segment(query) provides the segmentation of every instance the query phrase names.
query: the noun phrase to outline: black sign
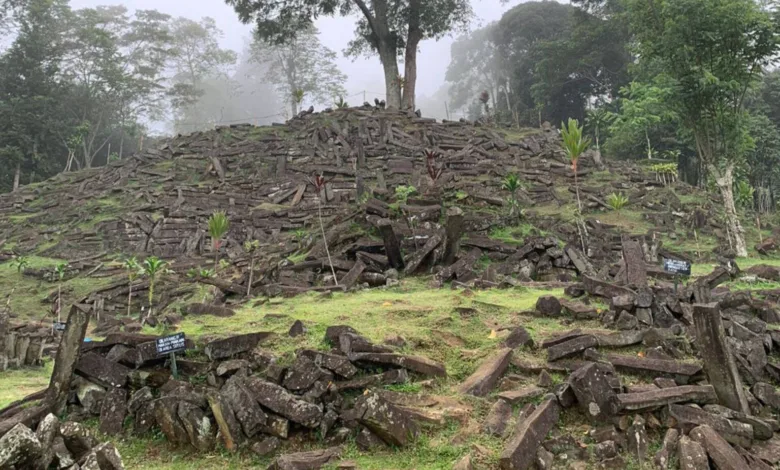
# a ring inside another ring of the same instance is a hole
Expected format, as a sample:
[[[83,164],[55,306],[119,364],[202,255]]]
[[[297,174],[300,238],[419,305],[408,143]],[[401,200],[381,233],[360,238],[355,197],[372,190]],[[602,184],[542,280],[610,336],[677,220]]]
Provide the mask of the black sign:
[[[68,323],[62,322],[54,322],[54,326],[53,324],[54,331],[63,332],[66,330],[67,324]]]
[[[172,353],[184,351],[186,349],[185,344],[185,333],[178,333],[174,335],[156,339],[156,347],[158,355],[166,355]]]
[[[664,258],[664,270],[669,273],[678,274],[686,276],[691,276],[691,263],[682,260],[670,259]]]

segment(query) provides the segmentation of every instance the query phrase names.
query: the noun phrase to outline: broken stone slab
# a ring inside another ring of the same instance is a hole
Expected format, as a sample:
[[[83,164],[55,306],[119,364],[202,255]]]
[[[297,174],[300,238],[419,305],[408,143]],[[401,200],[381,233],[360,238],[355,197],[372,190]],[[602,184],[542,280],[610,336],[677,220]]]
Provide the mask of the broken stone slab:
[[[229,308],[217,305],[201,303],[190,303],[183,309],[183,313],[190,315],[211,315],[219,317],[231,317],[235,315],[235,311]]]
[[[472,462],[471,454],[467,454],[457,462],[455,464],[452,468],[452,470],[474,470]]]
[[[110,388],[104,397],[100,413],[99,425],[99,429],[102,433],[110,436],[120,434],[123,429],[124,420],[127,415],[127,394],[126,390],[117,388]]]
[[[87,456],[81,466],[81,469],[86,470],[124,470],[124,466],[120,454],[113,444],[106,442],[95,447]]]
[[[268,416],[262,409],[254,398],[245,387],[241,378],[234,376],[227,380],[220,393],[230,406],[245,435],[250,438],[256,435],[268,423]]]
[[[283,455],[277,458],[268,468],[268,470],[318,470],[326,465],[335,461],[344,450],[340,447],[333,447],[327,449],[295,453]]]
[[[49,413],[39,424],[35,432],[36,437],[41,445],[41,455],[38,457],[33,465],[36,468],[48,469],[54,458],[54,453],[53,446],[55,438],[57,438],[59,433],[60,421],[53,414]]]
[[[40,457],[43,451],[41,444],[36,435],[25,425],[19,423],[9,430],[0,440],[0,468],[4,469],[19,468],[24,468]]]
[[[588,293],[592,295],[601,297],[610,300],[614,297],[627,294],[630,295],[635,296],[635,292],[628,288],[597,279],[597,278],[586,275],[582,277],[583,286]]]
[[[300,350],[297,354],[310,359],[318,366],[330,370],[342,378],[349,379],[353,377],[357,374],[358,370],[349,360],[346,356],[335,355],[313,350]]]
[[[680,470],[710,470],[709,460],[706,451],[702,445],[683,434],[678,441],[678,459]]]
[[[250,370],[250,364],[248,361],[241,359],[234,359],[221,362],[217,367],[215,372],[217,376],[226,378],[242,371],[245,373]]]
[[[774,435],[772,438],[766,441],[760,441],[755,443],[751,449],[751,453],[772,465],[777,465],[780,461],[780,435]]]
[[[544,402],[526,417],[522,416],[518,417],[518,424],[513,435],[504,448],[500,457],[499,465],[502,470],[526,470],[532,466],[536,459],[537,450],[553,426],[557,423],[560,411],[557,401],[551,399]]]
[[[346,289],[350,289],[355,284],[366,269],[366,265],[359,259],[346,275],[340,280],[340,284],[344,286]]]
[[[81,356],[76,365],[76,373],[107,388],[119,388],[124,387],[131,369],[115,362],[110,361],[97,354],[91,352]]]
[[[751,425],[753,429],[753,438],[757,440],[767,440],[772,439],[776,425],[770,421],[762,419],[761,417],[753,416],[735,411],[721,405],[712,404],[710,405],[705,405],[704,409],[709,412],[717,414],[729,419]]]
[[[83,425],[72,421],[69,421],[61,424],[60,429],[60,434],[68,451],[71,453],[74,459],[78,460],[89,452],[92,448],[96,446],[97,442],[90,430]]]
[[[753,396],[766,406],[770,407],[775,411],[780,411],[780,395],[774,386],[763,382],[759,382],[754,384],[751,390]]]
[[[645,258],[643,249],[639,241],[632,240],[624,236],[622,239],[622,248],[625,271],[625,283],[630,286],[641,287],[647,285],[647,274],[645,264]]]
[[[512,405],[506,400],[499,399],[493,404],[483,425],[483,430],[486,434],[498,437],[502,437],[507,429],[507,426],[512,415]]]
[[[734,358],[727,344],[725,331],[722,324],[720,308],[716,302],[708,304],[695,304],[693,308],[693,315],[697,338],[696,345],[702,358],[706,358],[703,364],[709,383],[713,386],[721,404],[741,413],[750,414],[742,383]]]
[[[699,386],[694,386],[688,385],[639,393],[619,394],[617,396],[618,407],[620,412],[632,412],[649,410],[675,403],[684,403],[689,402],[701,404],[707,404],[714,403],[718,400],[711,385]]]
[[[166,437],[169,443],[176,446],[189,444],[189,437],[185,429],[182,425],[178,417],[178,410],[180,399],[172,397],[164,397],[153,401],[150,405],[153,411],[155,422]],[[216,415],[219,410],[214,412],[216,417]],[[227,448],[228,443],[225,440]]]
[[[460,240],[463,234],[464,216],[463,210],[454,206],[449,208],[446,213],[447,219],[445,235],[445,247],[442,259],[442,265],[450,265],[455,262],[460,246]]]
[[[305,356],[299,355],[293,364],[288,369],[283,380],[282,385],[287,389],[294,392],[301,392],[307,390],[312,387],[314,383],[322,379],[328,381],[332,380],[332,374],[317,366],[312,359]]]
[[[661,447],[654,457],[654,462],[657,468],[661,470],[669,470],[670,457],[678,445],[678,441],[680,433],[677,429],[671,428],[666,431]]]
[[[204,352],[211,361],[229,358],[234,355],[245,352],[255,348],[261,342],[273,334],[265,331],[234,336],[228,338],[216,340],[209,343],[204,347]]]
[[[503,347],[515,349],[521,347],[533,347],[534,342],[530,334],[526,329],[521,326],[516,327],[512,327],[509,334],[502,343]]]
[[[630,346],[641,343],[643,341],[646,331],[640,330],[634,331],[622,331],[605,335],[603,334],[599,334],[593,335],[597,338],[599,347],[615,347],[617,348]]]
[[[401,245],[399,240],[394,231],[391,220],[387,219],[380,219],[377,223],[377,227],[381,236],[382,236],[389,265],[393,268],[399,270],[404,269],[405,264],[401,250]]]
[[[539,346],[543,349],[547,349],[552,346],[562,343],[581,336],[585,335],[581,329],[575,329],[556,336],[554,336],[543,341]]]
[[[648,439],[645,425],[646,423],[645,419],[640,415],[635,415],[631,424],[626,431],[627,441],[627,448],[630,454],[636,458],[641,467],[646,458],[648,447]]]
[[[438,377],[447,377],[446,369],[444,365],[435,361],[419,356],[413,356],[391,353],[354,353],[349,356],[350,361],[354,363],[362,364],[399,367],[427,376]]]
[[[713,429],[727,441],[732,444],[748,448],[752,447],[753,433],[753,429],[751,425],[736,421],[733,421],[719,415],[710,413],[697,407],[684,405],[669,404],[669,415],[675,419],[679,427],[684,431],[689,431],[695,427],[701,425],[708,425]]]
[[[538,298],[536,304],[536,311],[545,316],[552,317],[556,317],[560,315],[562,310],[562,305],[558,298],[554,296],[546,295]]]
[[[244,442],[245,438],[242,432],[241,426],[235,415],[235,411],[224,395],[212,390],[207,395],[209,405],[215,420],[219,429],[219,435],[226,449],[232,452],[237,451],[239,446]],[[182,426],[182,427],[189,442],[189,436]],[[178,435],[178,430],[174,434]],[[175,416],[179,416],[177,412]]]
[[[598,346],[598,341],[596,337],[592,335],[584,335],[552,346],[547,349],[548,355],[547,362],[551,362],[573,356],[580,353],[586,349]]]
[[[527,401],[545,394],[546,390],[537,386],[529,386],[516,390],[511,390],[502,392],[498,394],[499,399],[513,405]]]
[[[189,438],[190,444],[196,449],[201,452],[208,452],[214,449],[216,439],[216,430],[213,426],[211,421],[204,412],[203,409],[188,402],[180,402],[177,411],[177,415]]]
[[[618,410],[618,404],[616,395],[609,382],[603,365],[596,363],[591,363],[578,369],[569,376],[568,382],[573,390],[580,408],[584,414],[594,421],[605,421],[612,417]]]
[[[309,428],[315,428],[319,425],[323,415],[323,410],[318,406],[300,399],[280,386],[255,377],[245,378],[244,384],[246,388],[259,403],[266,408],[294,422]]]
[[[433,252],[439,245],[442,241],[442,236],[438,234],[433,234],[428,240],[425,245],[411,254],[406,261],[406,264],[404,268],[404,273],[408,275],[414,274],[431,252]]]
[[[720,470],[742,470],[747,468],[747,464],[737,451],[711,427],[707,425],[702,425],[693,429],[690,433],[690,437],[700,443],[716,466]]]
[[[380,374],[370,375],[358,377],[348,381],[334,382],[332,385],[334,391],[341,391],[362,389],[377,385],[388,385],[405,383],[409,381],[409,377],[406,369],[393,369]]]
[[[670,360],[654,359],[613,354],[609,354],[604,358],[614,365],[616,369],[633,373],[650,373],[655,375],[662,374],[672,376],[692,377],[700,373],[703,370],[701,365]]]
[[[386,444],[403,447],[409,444],[417,437],[419,430],[416,424],[406,412],[383,399],[377,393],[368,393],[360,396],[355,402],[354,411],[357,421],[382,439]]]
[[[598,318],[598,312],[595,307],[581,303],[583,302],[569,301],[564,299],[560,299],[560,303],[564,311],[573,317],[577,320],[586,320]]]
[[[485,396],[491,392],[494,388],[499,379],[503,376],[509,365],[513,350],[509,348],[504,348],[482,362],[475,372],[464,381],[458,388],[459,393],[477,396]]]
[[[272,454],[281,446],[281,442],[279,438],[274,436],[272,436],[256,442],[251,445],[250,448],[254,454],[260,457],[264,457]]]

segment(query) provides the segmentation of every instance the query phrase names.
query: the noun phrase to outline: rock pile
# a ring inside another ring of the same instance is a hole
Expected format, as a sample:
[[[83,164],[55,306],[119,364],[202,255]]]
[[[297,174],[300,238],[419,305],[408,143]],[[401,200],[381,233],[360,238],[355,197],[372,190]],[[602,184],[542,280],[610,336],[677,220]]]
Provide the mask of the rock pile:
[[[269,337],[269,333],[252,333],[211,341],[202,348],[210,363],[179,359],[176,364],[183,375],[205,377],[207,383],[197,387],[186,381],[173,379],[162,366],[165,359],[156,357],[155,337],[122,333],[108,336],[105,341],[85,343],[75,370],[79,377],[74,383],[69,416],[82,419],[99,415],[100,430],[107,435],[121,434],[126,417],[132,416],[132,432],[141,436],[158,426],[169,442],[203,451],[212,450],[219,440],[229,450],[248,448],[261,455],[273,454],[282,442],[295,434],[315,431],[334,449],[307,457],[316,460],[335,456],[337,447],[353,436],[363,448],[407,445],[418,433],[415,412],[391,393],[368,391],[354,399],[350,391],[360,391],[381,385],[405,383],[415,376],[430,377],[446,376],[445,366],[427,358],[400,354],[391,347],[372,343],[348,326],[330,326],[325,337],[333,347],[333,351],[298,350],[293,364],[281,366],[275,357],[262,349],[262,343]],[[304,468],[283,464],[286,460],[306,457],[280,457],[277,468]]]
[[[69,421],[61,423],[54,414],[48,414],[38,425],[34,431],[23,424],[18,424],[0,438],[0,469],[25,469],[44,470],[52,468],[75,470],[121,470],[125,469],[120,454],[110,442],[99,443],[90,430],[78,422]]]

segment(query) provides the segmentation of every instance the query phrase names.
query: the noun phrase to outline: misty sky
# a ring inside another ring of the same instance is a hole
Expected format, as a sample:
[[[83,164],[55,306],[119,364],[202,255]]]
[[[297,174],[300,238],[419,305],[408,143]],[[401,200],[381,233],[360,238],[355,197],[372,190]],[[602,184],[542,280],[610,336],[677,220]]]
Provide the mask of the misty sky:
[[[240,23],[233,9],[225,4],[223,0],[71,0],[72,8],[94,7],[99,5],[122,4],[131,10],[140,9],[155,9],[174,16],[183,16],[196,20],[205,16],[213,17],[224,33],[223,46],[240,51],[245,38],[249,37],[251,27]],[[352,60],[343,57],[342,52],[353,35],[355,18],[322,18],[317,23],[321,40],[325,45],[337,52],[339,56],[338,65],[349,77],[346,87],[349,95],[360,95],[350,98],[352,102],[362,101],[362,93],[365,89],[368,93],[367,98],[370,102],[374,96],[370,93],[380,93],[384,96],[384,84],[381,66],[377,58]],[[452,38],[446,38],[440,41],[425,41],[421,45],[418,61],[418,96],[431,95],[442,85],[446,68],[449,63]],[[499,19],[503,12],[521,2],[513,1],[501,6],[500,0],[471,0],[477,16],[472,28]]]

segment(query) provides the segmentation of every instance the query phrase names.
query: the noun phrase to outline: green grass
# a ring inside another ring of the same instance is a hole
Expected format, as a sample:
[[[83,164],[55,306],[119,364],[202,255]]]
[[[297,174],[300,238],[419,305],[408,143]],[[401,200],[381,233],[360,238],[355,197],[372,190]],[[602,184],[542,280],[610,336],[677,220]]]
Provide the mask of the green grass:
[[[492,230],[489,235],[489,238],[511,244],[524,244],[526,239],[530,236],[535,235],[543,236],[548,235],[546,231],[537,229],[535,226],[529,223],[522,223],[511,227],[499,227]]]
[[[42,368],[31,368],[16,370],[10,370],[3,372],[0,376],[0,409],[26,396],[39,391],[47,387],[49,383],[53,365],[53,361],[47,361]]]

